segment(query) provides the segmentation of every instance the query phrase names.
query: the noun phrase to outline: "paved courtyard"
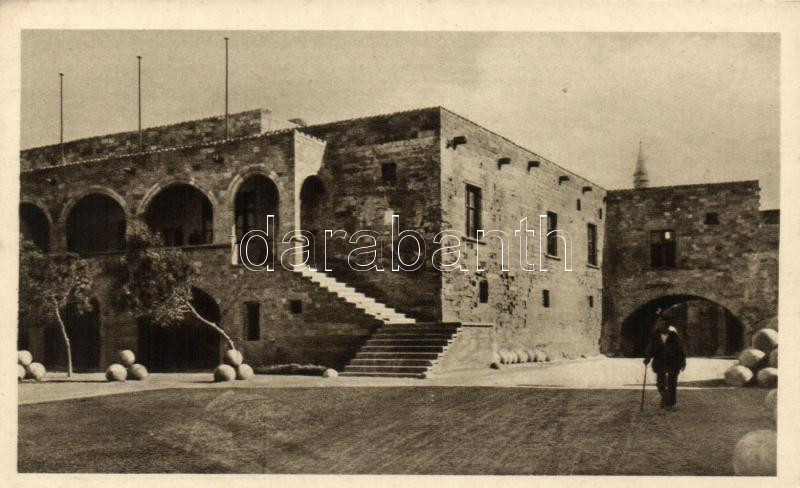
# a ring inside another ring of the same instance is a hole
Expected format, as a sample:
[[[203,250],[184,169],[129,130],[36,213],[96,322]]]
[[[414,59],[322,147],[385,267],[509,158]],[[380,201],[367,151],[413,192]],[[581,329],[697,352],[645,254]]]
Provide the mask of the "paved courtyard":
[[[19,472],[227,473],[522,474],[608,474],[731,475],[733,446],[748,431],[775,427],[762,405],[767,391],[756,388],[728,388],[719,380],[730,360],[690,359],[679,391],[679,409],[672,413],[659,409],[650,373],[644,411],[639,410],[642,364],[638,359],[607,359],[599,357],[560,363],[511,365],[500,370],[469,371],[425,379],[338,377],[260,376],[248,381],[213,383],[211,374],[154,374],[145,382],[108,383],[101,374],[77,375],[68,381],[63,374],[52,374],[49,382],[19,384]]]
[[[526,387],[572,389],[641,389],[644,367],[640,359],[600,357],[549,363],[531,363],[505,366],[499,370],[486,369],[457,372],[425,379],[349,377],[327,378],[306,376],[258,375],[251,380],[222,383],[212,383],[212,373],[154,373],[145,382],[129,381],[118,383],[107,382],[102,373],[76,374],[69,380],[64,373],[48,373],[47,381],[42,383],[25,382],[19,385],[19,404],[25,404],[151,390],[179,388],[258,388],[325,387],[477,386],[488,387]],[[724,359],[689,358],[686,371],[680,377],[680,388],[722,387],[721,380],[723,372],[733,361]],[[647,381],[650,389],[655,387],[655,375],[648,369]]]

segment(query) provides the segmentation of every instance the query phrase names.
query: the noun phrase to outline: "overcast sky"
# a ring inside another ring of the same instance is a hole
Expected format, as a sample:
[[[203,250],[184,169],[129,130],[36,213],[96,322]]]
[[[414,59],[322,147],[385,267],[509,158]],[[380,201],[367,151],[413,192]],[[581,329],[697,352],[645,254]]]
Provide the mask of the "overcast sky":
[[[65,72],[65,139],[71,139],[136,129],[136,55],[143,56],[143,125],[159,125],[224,113],[224,36],[230,36],[230,108],[232,112],[265,107],[286,118],[299,117],[314,123],[429,106],[442,105],[609,189],[631,187],[639,139],[643,141],[652,186],[752,179],[761,181],[763,209],[779,207],[779,37],[769,34],[466,33],[126,31],[24,31],[22,39],[22,148],[58,143],[58,72]]]

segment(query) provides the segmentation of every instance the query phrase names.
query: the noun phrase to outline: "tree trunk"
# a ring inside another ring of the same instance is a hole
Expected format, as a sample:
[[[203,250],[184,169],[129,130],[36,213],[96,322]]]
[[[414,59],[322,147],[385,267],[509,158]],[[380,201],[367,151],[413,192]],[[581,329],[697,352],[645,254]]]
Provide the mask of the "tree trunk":
[[[70,340],[67,333],[65,325],[61,317],[58,302],[54,299],[53,301],[55,312],[56,317],[60,326],[66,349],[67,357],[67,373],[68,377],[71,377],[73,372],[72,356],[71,351],[71,345]]]
[[[208,320],[201,316],[195,308],[187,301],[186,303],[189,309],[195,317],[205,324],[211,327],[225,339],[232,350],[236,350],[235,346],[233,342],[226,332],[216,324]]]

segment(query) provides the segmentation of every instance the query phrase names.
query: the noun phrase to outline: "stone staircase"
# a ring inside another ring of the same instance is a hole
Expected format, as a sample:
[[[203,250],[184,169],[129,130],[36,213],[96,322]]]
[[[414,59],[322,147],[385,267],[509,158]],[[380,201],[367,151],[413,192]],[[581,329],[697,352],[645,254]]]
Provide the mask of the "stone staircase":
[[[356,308],[386,324],[416,324],[415,320],[356,290],[351,286],[344,283],[327,274],[317,270],[307,268],[297,271],[301,275],[355,306]]]
[[[341,374],[343,376],[397,377],[409,377],[424,378],[459,333],[461,327],[459,323],[418,323],[414,324],[389,324],[382,327],[370,338]]]

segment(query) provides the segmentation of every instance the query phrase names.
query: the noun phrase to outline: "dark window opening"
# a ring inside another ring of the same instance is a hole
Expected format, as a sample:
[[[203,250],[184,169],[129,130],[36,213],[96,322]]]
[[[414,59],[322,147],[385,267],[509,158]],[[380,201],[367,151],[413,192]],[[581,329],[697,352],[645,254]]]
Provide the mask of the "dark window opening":
[[[381,176],[383,183],[388,184],[395,184],[397,180],[397,171],[396,163],[391,162],[389,163],[383,163],[381,166]]]
[[[553,231],[557,230],[557,214],[553,212],[547,212],[547,254],[551,256],[558,256],[558,238],[557,234]]]
[[[714,212],[710,212],[705,214],[705,224],[708,225],[718,225],[719,223],[719,218],[718,213]]]
[[[466,233],[468,237],[477,239],[477,230],[481,229],[481,203],[481,189],[471,185],[466,185]]]
[[[176,184],[163,190],[155,196],[148,206],[145,219],[151,229],[162,235],[166,246],[176,246],[210,244],[213,240],[213,211],[211,203],[201,191],[187,184]]]
[[[579,212],[581,209],[581,201],[582,200],[578,199],[576,201],[576,207]]]
[[[550,295],[549,290],[543,290],[542,293],[542,301],[543,307],[548,308],[550,307]]]
[[[489,286],[487,280],[482,280],[479,284],[479,293],[480,303],[488,303],[489,297]]]
[[[595,224],[587,224],[587,235],[588,251],[588,255],[587,259],[589,264],[597,266],[597,228]]]
[[[293,314],[298,314],[302,313],[302,302],[303,301],[299,300],[294,299],[296,300],[289,300],[289,305],[290,313]]]
[[[674,231],[670,230],[651,231],[650,243],[651,267],[656,269],[671,268],[675,268],[676,264],[676,237]]]
[[[260,340],[260,304],[257,302],[245,302],[246,317],[245,326],[246,327],[245,336],[247,341],[255,341]]]
[[[237,236],[242,236],[251,230],[255,227],[255,220],[256,212],[255,195],[255,191],[239,191],[235,197],[235,216],[237,232]]]
[[[598,216],[599,220],[602,220],[603,216],[603,211],[601,207],[599,210],[598,208]]]
[[[165,246],[177,247],[178,246],[183,246],[184,243],[183,238],[183,230],[180,226],[175,228],[170,228],[162,230],[162,236]]]
[[[592,296],[588,296],[588,304],[590,308],[593,308],[594,306],[594,297]]]
[[[89,194],[76,203],[67,216],[66,227],[68,251],[80,253],[89,253],[115,251],[124,249],[125,243],[125,215],[120,205],[113,199],[103,194]]]

